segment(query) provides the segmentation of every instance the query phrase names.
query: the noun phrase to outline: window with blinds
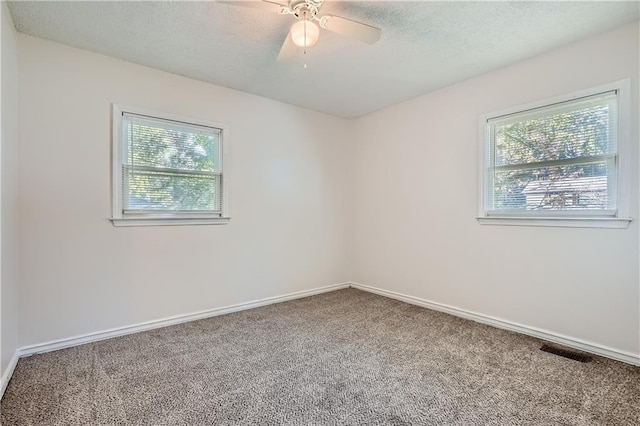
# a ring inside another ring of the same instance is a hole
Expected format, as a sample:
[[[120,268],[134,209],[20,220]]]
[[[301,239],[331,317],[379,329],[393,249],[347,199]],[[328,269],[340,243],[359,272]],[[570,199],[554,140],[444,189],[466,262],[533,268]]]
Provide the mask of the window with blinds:
[[[114,143],[114,176],[114,188],[117,192],[114,207],[114,218],[125,220],[159,219],[164,221],[192,219],[198,220],[224,218],[224,183],[222,148],[223,126],[207,125],[189,120],[118,109],[116,113],[119,138]]]
[[[599,91],[577,96],[573,95],[537,105],[531,108],[516,109],[503,113],[484,116],[483,203],[481,217],[589,218],[615,218],[619,216],[620,145],[619,88],[614,84]]]

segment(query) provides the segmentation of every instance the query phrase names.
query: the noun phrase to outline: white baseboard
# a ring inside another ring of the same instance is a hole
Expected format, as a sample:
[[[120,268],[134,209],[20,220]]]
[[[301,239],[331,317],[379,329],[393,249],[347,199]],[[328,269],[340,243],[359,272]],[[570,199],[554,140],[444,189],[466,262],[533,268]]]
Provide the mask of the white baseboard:
[[[18,348],[14,353],[14,354],[9,363],[7,367],[3,373],[0,379],[0,400],[2,398],[15,369],[17,365],[20,355]]]
[[[636,354],[619,350],[546,330],[541,329],[462,309],[452,306],[396,292],[352,282],[351,287],[426,308],[447,313],[459,317],[472,320],[476,322],[527,335],[612,359],[635,365],[640,366],[640,354]]]
[[[213,309],[159,319],[131,325],[23,347],[17,350],[1,378],[0,393],[1,398],[10,380],[19,358],[66,348],[144,331],[212,317],[329,292],[350,287],[442,312],[499,328],[513,331],[620,361],[635,365],[640,365],[640,355],[622,351],[545,330],[516,323],[474,312],[404,294],[352,282],[336,284],[318,288]]]
[[[292,300],[346,288],[350,287],[350,283],[341,283],[323,287],[291,293],[279,296],[272,297],[193,313],[174,316],[127,326],[77,336],[23,347],[19,351],[19,356],[24,357],[40,353],[48,352],[121,336],[149,330],[207,318]]]

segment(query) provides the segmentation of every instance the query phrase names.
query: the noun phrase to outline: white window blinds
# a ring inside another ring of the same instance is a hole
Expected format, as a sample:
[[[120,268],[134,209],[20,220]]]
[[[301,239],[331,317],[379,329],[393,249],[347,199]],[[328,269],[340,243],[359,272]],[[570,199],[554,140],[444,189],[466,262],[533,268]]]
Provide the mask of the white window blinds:
[[[124,215],[169,212],[173,214],[213,214],[220,215],[222,211],[222,180],[221,129],[122,112],[122,123],[121,169],[122,177],[122,211]]]
[[[618,107],[617,90],[488,119],[487,127],[489,147],[486,151],[487,177],[486,206],[487,214],[529,214],[534,212],[538,215],[574,214],[616,216],[616,190],[618,159]]]

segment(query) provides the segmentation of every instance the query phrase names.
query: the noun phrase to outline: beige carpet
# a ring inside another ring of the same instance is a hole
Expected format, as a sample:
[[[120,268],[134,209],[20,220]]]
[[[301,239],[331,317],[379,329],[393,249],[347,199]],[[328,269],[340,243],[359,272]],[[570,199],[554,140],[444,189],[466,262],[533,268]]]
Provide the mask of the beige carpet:
[[[596,357],[593,362],[584,364],[539,351],[542,341],[351,289],[347,289],[299,300],[142,333],[21,359],[2,401],[1,425],[226,425],[231,424],[298,425],[640,425],[640,368]]]

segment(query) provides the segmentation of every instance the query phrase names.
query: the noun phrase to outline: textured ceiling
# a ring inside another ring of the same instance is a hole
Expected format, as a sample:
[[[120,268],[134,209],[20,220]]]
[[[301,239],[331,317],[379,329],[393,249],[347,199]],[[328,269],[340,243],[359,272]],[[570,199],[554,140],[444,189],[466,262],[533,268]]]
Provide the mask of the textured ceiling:
[[[276,56],[294,18],[257,10],[212,2],[118,2],[17,1],[7,3],[18,31],[159,69],[343,117],[355,117],[443,87],[453,83],[535,55],[556,47],[639,19],[639,2],[411,2],[383,1],[363,2],[325,1],[321,13],[338,15],[382,28],[382,37],[377,44],[369,45],[322,30],[319,43],[309,50],[307,57],[309,68],[303,69],[301,55],[290,62],[276,62]]]

